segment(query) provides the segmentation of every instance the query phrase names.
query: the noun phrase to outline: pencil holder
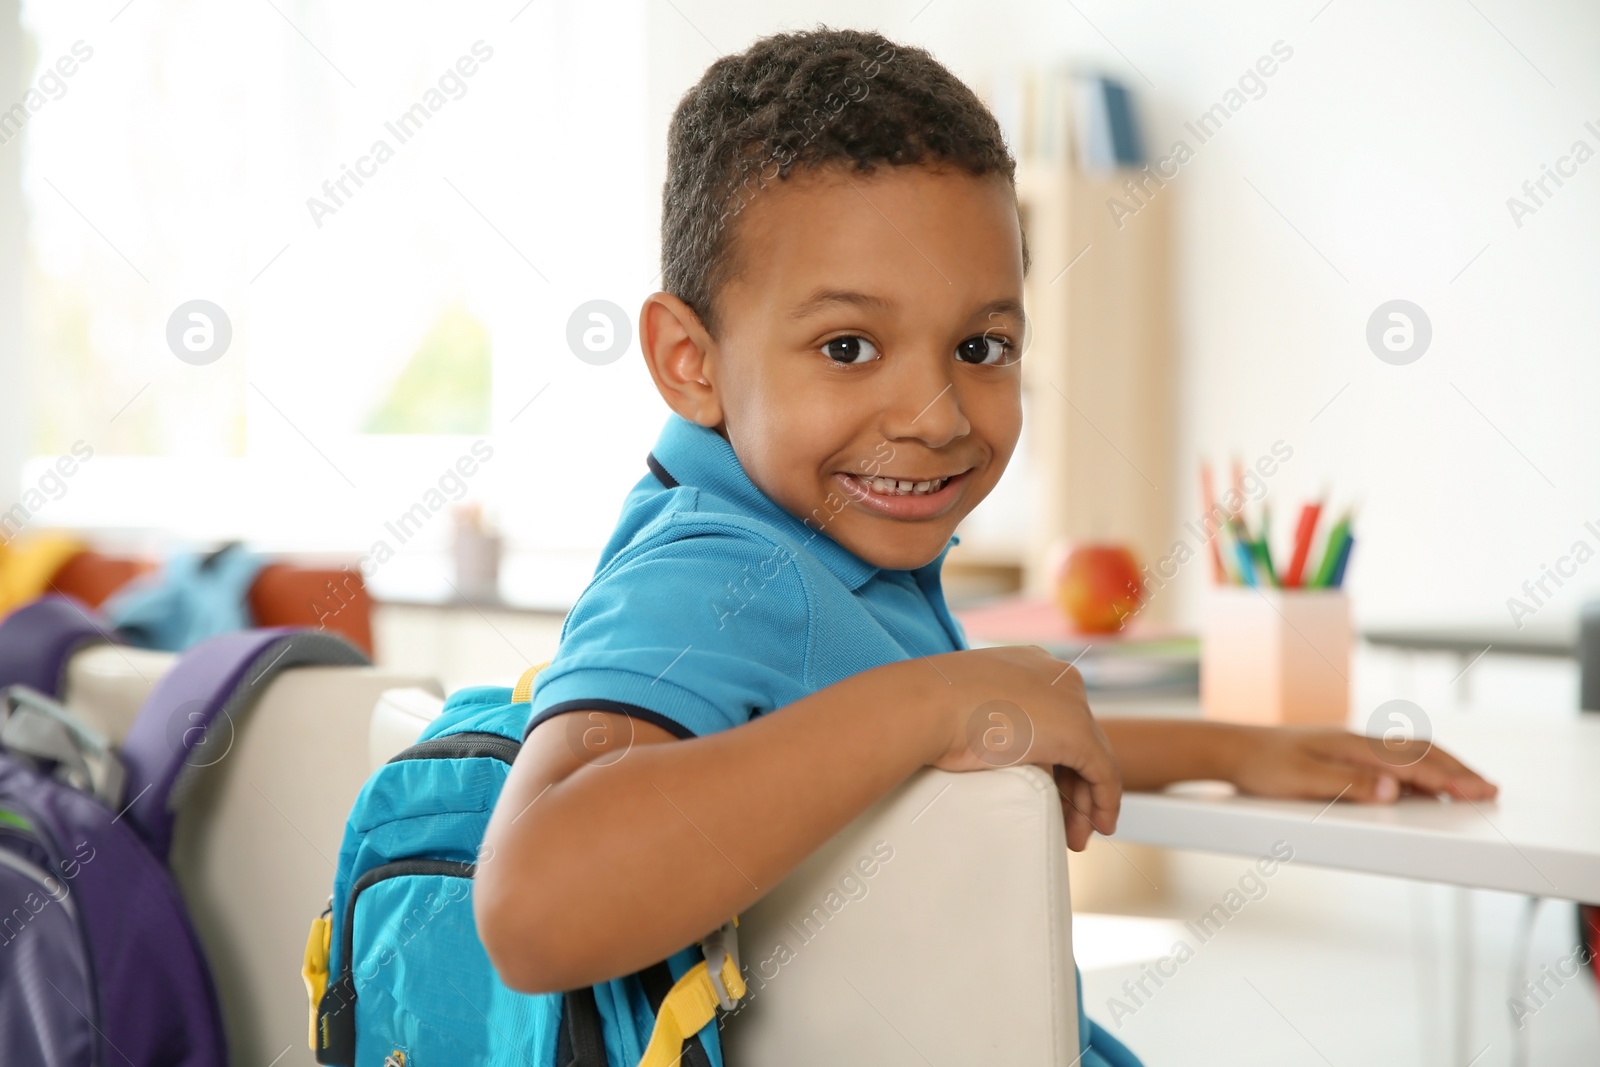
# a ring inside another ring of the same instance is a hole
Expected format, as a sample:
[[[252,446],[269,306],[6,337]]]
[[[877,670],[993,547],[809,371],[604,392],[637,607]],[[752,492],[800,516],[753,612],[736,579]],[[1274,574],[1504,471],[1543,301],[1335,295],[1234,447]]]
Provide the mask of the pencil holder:
[[[1201,641],[1200,684],[1203,712],[1207,718],[1253,724],[1291,724],[1345,726],[1349,715],[1352,630],[1348,597],[1341,591],[1328,589],[1288,589],[1220,586],[1208,590]]]

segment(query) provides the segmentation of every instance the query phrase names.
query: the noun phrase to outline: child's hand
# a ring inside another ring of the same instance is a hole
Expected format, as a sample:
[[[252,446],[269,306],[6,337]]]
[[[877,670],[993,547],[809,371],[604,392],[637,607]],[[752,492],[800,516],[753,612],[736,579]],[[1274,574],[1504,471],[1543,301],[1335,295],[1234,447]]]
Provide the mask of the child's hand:
[[[1272,797],[1343,800],[1370,803],[1391,803],[1404,792],[1449,796],[1469,800],[1488,800],[1497,796],[1497,787],[1427,740],[1390,743],[1334,729],[1238,727],[1236,738],[1230,737],[1231,758],[1225,762],[1229,779],[1244,794]]]
[[[1082,851],[1094,829],[1106,835],[1115,831],[1120,804],[1121,774],[1107,740],[1091,714],[1079,672],[1034,646],[1009,646],[955,652],[930,658],[950,685],[948,700],[943,705],[949,739],[929,765],[951,771],[970,771],[1027,763],[1051,771],[1061,794],[1069,848]]]

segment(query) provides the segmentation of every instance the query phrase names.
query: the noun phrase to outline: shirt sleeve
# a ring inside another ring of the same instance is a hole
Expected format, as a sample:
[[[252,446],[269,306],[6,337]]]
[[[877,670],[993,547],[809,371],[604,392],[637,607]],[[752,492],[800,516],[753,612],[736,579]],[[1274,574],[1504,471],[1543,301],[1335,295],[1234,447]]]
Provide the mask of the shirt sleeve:
[[[568,615],[556,657],[537,679],[527,733],[548,719],[572,711],[596,710],[620,713],[662,727],[680,738],[701,736],[738,725],[803,696],[809,637],[809,608],[805,584],[789,549],[740,530],[721,534],[699,534],[672,539],[617,560],[601,571]]]

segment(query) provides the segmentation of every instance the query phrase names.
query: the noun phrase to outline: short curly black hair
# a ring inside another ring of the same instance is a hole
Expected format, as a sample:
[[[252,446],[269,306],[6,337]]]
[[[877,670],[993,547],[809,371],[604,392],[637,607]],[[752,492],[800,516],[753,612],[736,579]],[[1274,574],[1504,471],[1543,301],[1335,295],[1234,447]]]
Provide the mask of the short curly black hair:
[[[992,114],[972,90],[924,50],[893,43],[875,32],[819,27],[812,31],[767,36],[740,53],[719,58],[681,99],[670,123],[661,230],[662,285],[692,308],[709,331],[716,332],[714,298],[737,269],[732,247],[732,221],[753,196],[772,181],[786,179],[794,169],[839,163],[867,173],[877,165],[948,164],[977,176],[996,172],[1014,185],[1016,163]],[[1029,257],[1023,242],[1024,271]]]

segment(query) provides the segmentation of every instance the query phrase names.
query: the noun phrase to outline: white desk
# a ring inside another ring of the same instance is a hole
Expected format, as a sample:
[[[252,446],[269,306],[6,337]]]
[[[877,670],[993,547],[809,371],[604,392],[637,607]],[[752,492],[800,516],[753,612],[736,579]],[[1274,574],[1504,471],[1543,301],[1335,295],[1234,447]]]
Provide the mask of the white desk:
[[[1220,783],[1192,783],[1160,793],[1124,793],[1116,838],[1153,845],[1259,857],[1268,854],[1277,841],[1293,847],[1295,863],[1600,904],[1600,715],[1574,713],[1572,718],[1517,717],[1460,712],[1432,717],[1432,740],[1501,787],[1497,799],[1491,803],[1405,798],[1392,805],[1267,800],[1238,796]],[[1456,964],[1452,1062],[1465,1063],[1472,1054],[1471,901],[1463,889],[1454,897]],[[1198,702],[1106,700],[1094,703],[1097,716],[1199,717]]]
[[[1457,714],[1434,716],[1432,739],[1501,787],[1497,800],[1488,803],[1406,798],[1393,805],[1282,801],[1234,796],[1226,787],[1201,784],[1177,787],[1163,794],[1125,794],[1116,838],[1154,845],[1253,856],[1265,855],[1278,840],[1288,841],[1298,863],[1593,903],[1600,902],[1600,714],[1560,719]],[[1180,714],[1170,703],[1154,709],[1128,701],[1096,707],[1099,714]]]

